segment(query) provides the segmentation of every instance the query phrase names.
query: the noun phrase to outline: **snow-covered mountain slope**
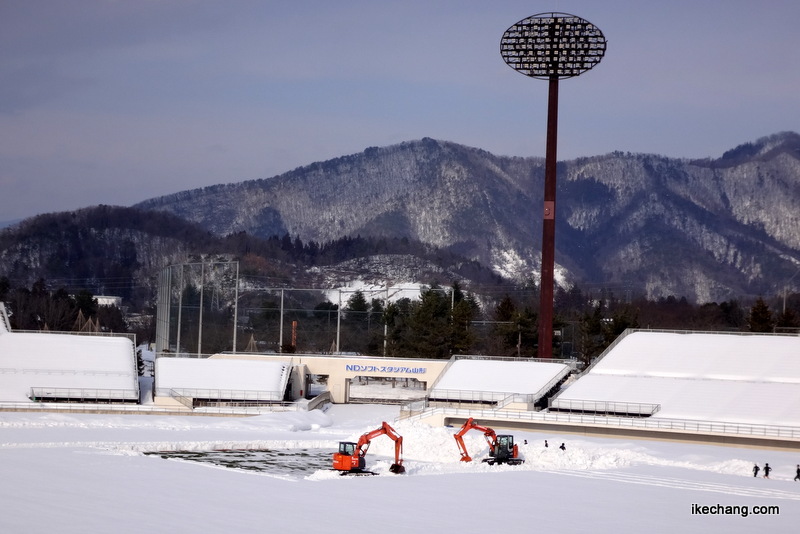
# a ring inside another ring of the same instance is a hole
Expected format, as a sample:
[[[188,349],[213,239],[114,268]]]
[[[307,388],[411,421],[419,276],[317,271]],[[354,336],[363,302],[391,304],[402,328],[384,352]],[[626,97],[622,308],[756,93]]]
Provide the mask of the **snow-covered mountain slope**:
[[[559,163],[556,261],[572,278],[585,283],[623,284],[646,292],[651,299],[674,294],[703,302],[776,291],[793,273],[800,258],[800,135],[785,132],[734,149],[715,160],[690,161],[643,154],[615,153]],[[482,150],[428,138],[312,164],[273,178],[221,185],[156,198],[137,205],[142,208],[169,211],[222,235],[243,231],[262,236],[290,234],[305,241],[326,242],[348,235],[406,237],[462,254],[507,275],[528,279],[536,269],[541,241],[541,215],[544,163],[542,159],[497,156]]]

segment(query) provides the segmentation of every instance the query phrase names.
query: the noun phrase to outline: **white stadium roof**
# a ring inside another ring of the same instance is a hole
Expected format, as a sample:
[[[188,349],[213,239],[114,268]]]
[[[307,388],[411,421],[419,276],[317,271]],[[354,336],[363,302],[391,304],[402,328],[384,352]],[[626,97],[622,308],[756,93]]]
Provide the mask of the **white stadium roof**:
[[[637,331],[626,335],[587,373],[565,389],[552,401],[551,408],[593,411],[603,404],[610,406],[641,403],[658,404],[661,409],[652,417],[788,426],[800,426],[800,336],[726,334],[722,333],[676,333]]]
[[[0,400],[13,402],[28,401],[34,387],[42,397],[75,398],[93,398],[138,401],[139,390],[136,360],[132,341],[124,337],[43,333],[10,332],[4,321],[0,319]]]
[[[203,359],[179,357],[162,357],[156,359],[155,376],[155,395],[169,397],[176,393],[187,397],[212,399],[274,401],[282,401],[289,378],[291,368],[289,364],[283,362],[212,358]]]
[[[430,399],[498,401],[511,395],[541,396],[570,373],[570,366],[560,363],[479,359],[458,359],[446,370],[429,394]],[[527,400],[533,402],[539,398]]]

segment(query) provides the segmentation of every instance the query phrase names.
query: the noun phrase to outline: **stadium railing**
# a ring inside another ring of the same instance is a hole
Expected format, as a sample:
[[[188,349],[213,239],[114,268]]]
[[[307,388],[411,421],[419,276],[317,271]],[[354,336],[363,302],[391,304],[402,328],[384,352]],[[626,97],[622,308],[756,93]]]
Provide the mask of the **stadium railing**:
[[[463,409],[447,407],[424,407],[418,402],[401,408],[401,417],[414,420],[422,419],[435,414],[443,414],[455,417],[472,417],[478,419],[505,420],[517,422],[570,424],[600,427],[610,427],[690,433],[709,435],[729,435],[796,440],[800,441],[800,427],[743,423],[734,422],[661,418],[622,417],[564,413],[508,411],[496,410]],[[402,417],[404,411],[407,417]]]

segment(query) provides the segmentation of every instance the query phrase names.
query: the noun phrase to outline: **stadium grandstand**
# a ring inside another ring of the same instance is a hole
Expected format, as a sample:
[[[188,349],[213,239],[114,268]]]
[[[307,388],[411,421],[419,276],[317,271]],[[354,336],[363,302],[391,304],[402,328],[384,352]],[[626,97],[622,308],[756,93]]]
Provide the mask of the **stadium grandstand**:
[[[11,331],[9,319],[4,306],[0,302],[0,401],[13,402],[27,401],[48,402],[135,403],[139,403],[139,387],[137,367],[133,341],[126,337],[99,335],[78,335],[63,333],[17,332]]]
[[[601,357],[575,381],[550,401],[549,411],[708,421],[800,427],[800,336],[762,334],[652,331],[626,331]]]

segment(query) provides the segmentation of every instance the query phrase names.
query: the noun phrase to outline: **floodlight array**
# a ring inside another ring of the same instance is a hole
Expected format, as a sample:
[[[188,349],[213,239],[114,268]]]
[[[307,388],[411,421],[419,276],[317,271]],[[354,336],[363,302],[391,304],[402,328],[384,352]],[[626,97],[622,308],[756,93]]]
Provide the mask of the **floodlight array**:
[[[524,19],[511,26],[504,34],[501,41],[501,55],[509,66],[527,76],[542,79],[575,77],[592,68],[603,58],[606,50],[607,42],[601,31],[591,23],[579,17],[564,13],[542,13]]]

